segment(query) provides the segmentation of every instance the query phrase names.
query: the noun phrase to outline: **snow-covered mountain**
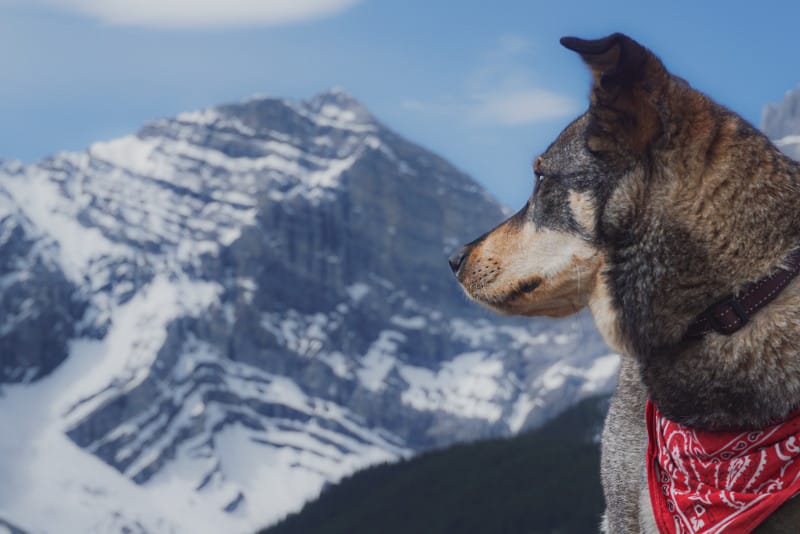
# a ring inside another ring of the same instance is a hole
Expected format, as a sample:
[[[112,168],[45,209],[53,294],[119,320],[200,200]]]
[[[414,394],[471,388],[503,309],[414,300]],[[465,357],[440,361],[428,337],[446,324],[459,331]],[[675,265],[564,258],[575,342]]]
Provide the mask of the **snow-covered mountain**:
[[[800,159],[800,87],[786,93],[783,100],[779,103],[772,103],[765,106],[762,115],[762,122],[761,127],[765,134],[785,153],[795,159]]]
[[[618,361],[604,346],[587,315],[559,322],[494,317],[466,301],[449,272],[445,253],[503,219],[506,211],[473,181],[445,161],[385,128],[348,94],[335,89],[305,102],[258,98],[151,122],[135,135],[93,145],[84,153],[63,153],[34,165],[0,162],[0,418],[0,523],[35,532],[251,532],[300,507],[326,484],[367,465],[462,440],[511,433],[540,424],[587,395],[611,390]]]

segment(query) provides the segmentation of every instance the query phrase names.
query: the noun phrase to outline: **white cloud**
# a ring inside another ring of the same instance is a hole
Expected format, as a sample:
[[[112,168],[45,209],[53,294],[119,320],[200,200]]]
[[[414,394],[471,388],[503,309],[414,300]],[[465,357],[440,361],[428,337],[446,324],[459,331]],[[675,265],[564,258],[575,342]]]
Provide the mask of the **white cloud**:
[[[107,23],[119,25],[164,28],[200,28],[275,25],[296,22],[337,13],[355,4],[360,0],[36,0],[37,2],[61,8],[97,18]]]

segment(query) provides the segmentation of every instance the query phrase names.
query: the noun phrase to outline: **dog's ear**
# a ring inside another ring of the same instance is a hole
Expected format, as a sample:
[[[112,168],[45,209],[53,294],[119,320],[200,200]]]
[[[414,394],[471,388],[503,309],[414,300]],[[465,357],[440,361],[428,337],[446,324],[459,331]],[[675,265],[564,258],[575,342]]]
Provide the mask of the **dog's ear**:
[[[588,40],[572,37],[563,37],[560,42],[563,46],[580,54],[593,73],[593,85],[590,112],[598,136],[590,139],[591,148],[598,150],[620,150],[641,152],[660,135],[661,128],[660,119],[656,103],[661,90],[666,86],[669,76],[659,59],[647,49],[626,35],[617,32],[602,39]]]
[[[563,37],[560,41],[563,46],[580,54],[593,73],[596,87],[602,89],[610,90],[617,86],[629,86],[639,81],[644,74],[644,67],[650,52],[631,38],[621,33],[616,33],[601,39],[593,40],[586,40],[574,37]]]

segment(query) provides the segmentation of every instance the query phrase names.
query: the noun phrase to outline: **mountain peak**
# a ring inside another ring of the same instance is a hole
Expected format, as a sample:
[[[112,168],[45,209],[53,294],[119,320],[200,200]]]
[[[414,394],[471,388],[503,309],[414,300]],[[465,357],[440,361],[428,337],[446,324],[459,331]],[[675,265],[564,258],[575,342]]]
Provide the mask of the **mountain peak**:
[[[335,87],[318,94],[307,100],[292,100],[263,95],[256,95],[241,101],[178,114],[175,118],[178,122],[207,126],[215,124],[222,124],[230,126],[231,119],[255,133],[262,127],[269,128],[282,119],[287,108],[317,125],[331,127],[344,130],[369,131],[377,129],[377,120],[357,99],[340,87]],[[163,124],[163,120],[156,123]]]
[[[347,123],[366,124],[375,124],[375,119],[371,114],[356,98],[340,87],[335,87],[318,94],[305,104],[314,113],[326,118]]]
[[[366,110],[357,99],[343,88],[338,86],[335,86],[327,90],[319,93],[310,100],[311,106],[335,105],[342,108]]]

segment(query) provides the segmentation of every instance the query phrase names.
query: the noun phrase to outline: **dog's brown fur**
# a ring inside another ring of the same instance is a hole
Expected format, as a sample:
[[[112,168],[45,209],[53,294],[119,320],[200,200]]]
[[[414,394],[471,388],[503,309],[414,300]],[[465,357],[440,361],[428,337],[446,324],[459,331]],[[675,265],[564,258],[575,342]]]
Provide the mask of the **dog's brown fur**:
[[[603,437],[603,474],[609,532],[649,531],[650,510],[639,510],[643,441],[643,402],[648,395],[668,418],[688,426],[710,430],[757,428],[784,417],[800,403],[800,284],[796,280],[743,329],[730,336],[712,334],[693,342],[683,340],[689,323],[709,305],[776,270],[800,242],[800,165],[783,155],[754,127],[668,72],[657,57],[627,36],[617,34],[595,41],[564,39],[564,45],[579,52],[593,73],[589,111],[570,125],[535,163],[538,185],[524,210],[465,248],[456,274],[471,298],[504,314],[564,316],[589,306],[606,341],[623,354],[623,370]]]

